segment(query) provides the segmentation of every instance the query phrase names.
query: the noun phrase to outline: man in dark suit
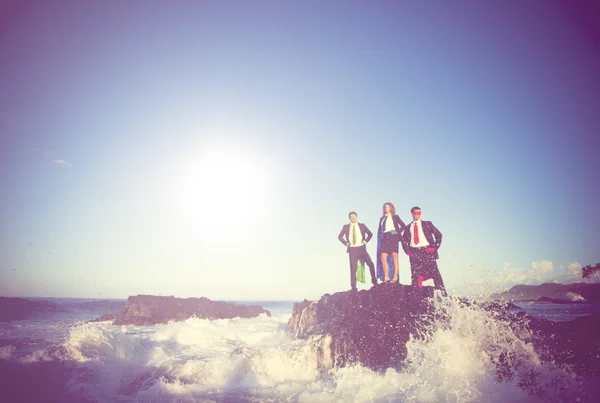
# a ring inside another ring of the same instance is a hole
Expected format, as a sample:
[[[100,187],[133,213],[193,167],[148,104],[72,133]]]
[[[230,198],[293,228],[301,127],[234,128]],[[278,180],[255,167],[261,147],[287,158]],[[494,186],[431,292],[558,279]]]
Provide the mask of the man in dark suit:
[[[377,285],[377,282],[374,268],[374,264],[366,249],[366,245],[373,235],[366,225],[357,222],[357,212],[349,212],[350,224],[344,225],[338,236],[339,241],[346,246],[350,262],[350,269],[351,287],[353,291],[357,291],[356,284],[356,266],[359,259],[368,265],[373,285]]]
[[[441,245],[442,239],[442,233],[429,221],[421,221],[421,208],[416,206],[411,209],[413,218],[413,222],[406,227],[403,233],[402,245],[405,252],[409,257],[411,268],[412,285],[422,287],[422,281],[429,279],[433,279],[435,288],[441,290],[443,295],[447,295],[443,281],[436,262],[439,257],[438,250]]]

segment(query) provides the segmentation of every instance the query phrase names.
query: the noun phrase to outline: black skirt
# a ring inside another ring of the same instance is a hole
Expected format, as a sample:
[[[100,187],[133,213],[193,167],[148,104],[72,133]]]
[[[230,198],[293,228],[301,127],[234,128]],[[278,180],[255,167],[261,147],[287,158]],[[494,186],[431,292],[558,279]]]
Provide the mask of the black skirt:
[[[385,232],[382,236],[382,243],[380,252],[389,254],[392,253],[398,253],[399,249],[399,242],[398,235],[394,235],[390,232]]]

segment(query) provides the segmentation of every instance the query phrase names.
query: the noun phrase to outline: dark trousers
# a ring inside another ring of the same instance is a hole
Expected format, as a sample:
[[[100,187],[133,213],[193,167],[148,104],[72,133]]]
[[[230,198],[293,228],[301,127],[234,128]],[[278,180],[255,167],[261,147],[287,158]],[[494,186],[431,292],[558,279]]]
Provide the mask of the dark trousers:
[[[349,247],[348,250],[350,263],[350,267],[351,285],[352,289],[356,289],[356,265],[358,260],[364,261],[369,268],[371,279],[373,284],[376,284],[376,278],[374,264],[366,249],[365,245],[358,247]]]
[[[423,279],[433,278],[435,288],[441,290],[443,295],[447,295],[442,277],[441,277],[434,254],[426,252],[426,248],[409,248],[413,256],[410,257],[411,273],[411,282],[413,286],[417,286],[419,276],[423,276]]]

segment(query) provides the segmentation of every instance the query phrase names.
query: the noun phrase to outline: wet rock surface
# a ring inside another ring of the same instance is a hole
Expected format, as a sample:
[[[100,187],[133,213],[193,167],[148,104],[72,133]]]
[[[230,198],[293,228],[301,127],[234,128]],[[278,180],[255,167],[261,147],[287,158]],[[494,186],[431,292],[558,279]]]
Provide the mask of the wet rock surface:
[[[340,292],[332,295],[326,293],[318,302],[305,301],[295,304],[288,326],[290,331],[298,338],[306,338],[316,335],[330,335],[333,366],[340,367],[360,363],[370,368],[377,369],[392,367],[400,364],[406,356],[406,344],[411,334],[416,333],[420,322],[427,320],[434,312],[427,298],[433,297],[433,287],[418,288],[399,284],[381,284],[368,290]]]
[[[325,361],[331,361],[335,367],[343,367],[358,363],[375,370],[391,367],[401,368],[407,355],[406,344],[410,337],[426,337],[434,321],[439,326],[444,323],[447,312],[436,311],[433,304],[434,292],[433,286],[420,288],[398,284],[381,284],[370,289],[356,292],[349,291],[323,295],[318,301],[305,300],[295,304],[288,325],[289,330],[296,338],[307,338],[315,336],[326,336],[330,338],[329,348],[322,350],[331,357],[325,357]],[[526,343],[531,343],[536,352],[542,360],[558,365],[569,366],[577,373],[583,375],[600,375],[600,315],[591,315],[564,322],[556,322],[532,317],[522,312],[516,312],[519,308],[513,304],[489,301],[481,302],[464,298],[452,297],[463,306],[490,312],[490,319],[510,328],[516,336]]]

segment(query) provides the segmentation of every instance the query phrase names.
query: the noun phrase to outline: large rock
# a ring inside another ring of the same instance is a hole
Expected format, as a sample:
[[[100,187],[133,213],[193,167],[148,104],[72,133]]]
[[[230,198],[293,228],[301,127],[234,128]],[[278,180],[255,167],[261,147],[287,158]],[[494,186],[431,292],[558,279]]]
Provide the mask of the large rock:
[[[435,321],[436,326],[450,322],[449,313],[442,310],[435,311],[432,298],[434,289],[430,287],[419,288],[397,284],[388,284],[357,292],[347,291],[321,297],[319,301],[303,301],[295,304],[288,325],[289,330],[298,338],[314,338],[319,341],[319,359],[329,367],[342,367],[358,363],[375,370],[391,367],[396,368],[402,367],[406,357],[406,344],[410,337],[421,337],[427,335]],[[496,325],[509,327],[514,334],[526,344],[531,343],[537,353],[544,361],[573,367],[578,374],[600,375],[600,315],[592,315],[563,323],[534,318],[522,312],[514,312],[519,308],[513,304],[493,302],[482,302],[454,297],[461,306],[489,312],[488,320],[497,321]],[[492,360],[498,365],[498,374],[507,377],[513,376],[513,368],[506,367],[513,357],[497,357]]]
[[[257,305],[243,305],[219,301],[212,301],[206,298],[178,298],[171,296],[136,295],[130,296],[122,310],[116,314],[113,325],[129,325],[148,326],[156,324],[164,324],[170,321],[182,321],[194,316],[209,319],[226,319],[238,317],[246,318],[255,317],[263,313],[271,316],[270,312]],[[100,320],[109,320],[113,318],[105,314]]]
[[[418,327],[419,323],[426,321],[433,314],[428,298],[433,297],[433,287],[420,288],[398,284],[383,284],[367,290],[342,292],[331,295],[326,293],[318,302],[305,301],[295,304],[288,325],[289,330],[298,338],[306,338],[319,335],[329,335],[331,341],[329,347],[323,350],[330,352],[331,357],[326,357],[325,361],[330,361],[334,367],[342,367],[356,363],[360,363],[372,369],[377,369],[398,366],[406,356],[406,343]]]

